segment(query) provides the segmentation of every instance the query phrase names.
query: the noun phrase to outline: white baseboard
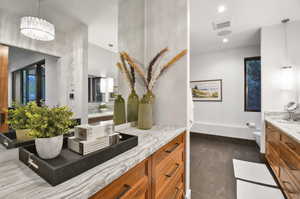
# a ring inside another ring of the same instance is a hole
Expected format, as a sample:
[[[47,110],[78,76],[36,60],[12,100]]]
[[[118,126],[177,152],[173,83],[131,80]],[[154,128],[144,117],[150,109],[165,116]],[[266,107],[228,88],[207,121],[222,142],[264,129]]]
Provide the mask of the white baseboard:
[[[256,129],[251,129],[246,126],[233,125],[219,124],[213,123],[199,122],[195,122],[191,130],[191,132],[197,133],[201,133],[205,134],[221,136],[228,137],[243,139],[250,140],[255,140],[255,139],[252,133]]]
[[[188,189],[186,192],[185,199],[191,199],[191,189]]]

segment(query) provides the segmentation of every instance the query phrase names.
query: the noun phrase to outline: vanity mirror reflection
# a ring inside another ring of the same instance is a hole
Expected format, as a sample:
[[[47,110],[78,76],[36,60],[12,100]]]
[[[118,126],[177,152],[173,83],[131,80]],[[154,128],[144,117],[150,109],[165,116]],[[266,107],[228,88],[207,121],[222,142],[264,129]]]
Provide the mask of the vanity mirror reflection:
[[[89,43],[88,70],[88,82],[87,86],[88,92],[87,91],[88,99],[88,124],[98,123],[104,121],[113,120],[113,114],[114,96],[118,91],[118,87],[117,80],[118,74],[115,66],[114,66],[116,58],[118,54],[114,51],[110,49],[106,49],[100,46],[95,44]]]
[[[23,106],[31,102],[35,102],[39,106],[46,105],[50,107],[59,105],[59,94],[57,89],[58,81],[58,57],[53,56],[25,49],[4,45],[0,45],[1,51],[1,67],[0,76],[1,96],[0,100],[1,110],[0,142],[8,148],[18,147],[17,146],[31,142],[34,139],[26,136],[26,129],[22,128],[16,131],[12,129],[12,126],[8,125],[8,121],[12,118],[8,114],[8,110],[13,109],[16,104]]]

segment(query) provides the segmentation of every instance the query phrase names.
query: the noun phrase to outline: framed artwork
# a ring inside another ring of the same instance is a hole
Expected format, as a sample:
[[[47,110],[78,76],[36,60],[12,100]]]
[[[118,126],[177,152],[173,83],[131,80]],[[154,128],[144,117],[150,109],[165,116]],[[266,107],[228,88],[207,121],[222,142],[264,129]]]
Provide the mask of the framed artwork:
[[[195,81],[191,81],[191,86],[193,98],[193,101],[197,101],[216,102],[221,102],[222,100],[222,81],[221,79],[217,79],[215,80],[207,80]]]
[[[252,57],[250,58],[245,58],[244,61],[244,110],[247,112],[260,112],[261,110],[261,58],[259,57]]]

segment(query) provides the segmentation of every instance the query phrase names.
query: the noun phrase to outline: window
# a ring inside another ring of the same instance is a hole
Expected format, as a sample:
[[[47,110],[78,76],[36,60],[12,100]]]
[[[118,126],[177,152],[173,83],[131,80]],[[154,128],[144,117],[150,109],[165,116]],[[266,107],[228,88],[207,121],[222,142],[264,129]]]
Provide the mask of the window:
[[[250,58],[245,58],[244,60],[245,80],[245,97],[245,111],[250,112],[260,112],[261,110],[261,58],[259,57],[252,57]]]
[[[17,102],[25,105],[29,102],[34,101],[39,105],[41,105],[45,100],[45,60],[41,61],[25,67],[16,71],[12,72],[12,98],[14,102]]]

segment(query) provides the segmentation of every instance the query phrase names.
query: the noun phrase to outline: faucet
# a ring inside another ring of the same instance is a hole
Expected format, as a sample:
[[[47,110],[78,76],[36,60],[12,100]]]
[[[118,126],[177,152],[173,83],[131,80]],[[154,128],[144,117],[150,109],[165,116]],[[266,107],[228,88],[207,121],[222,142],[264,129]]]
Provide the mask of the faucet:
[[[288,120],[291,121],[295,121],[295,113],[298,108],[299,108],[299,104],[295,102],[289,102],[285,107],[286,111],[288,112],[289,116]]]

